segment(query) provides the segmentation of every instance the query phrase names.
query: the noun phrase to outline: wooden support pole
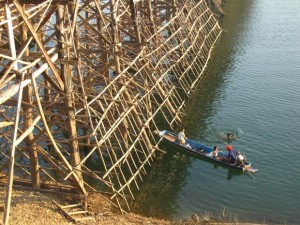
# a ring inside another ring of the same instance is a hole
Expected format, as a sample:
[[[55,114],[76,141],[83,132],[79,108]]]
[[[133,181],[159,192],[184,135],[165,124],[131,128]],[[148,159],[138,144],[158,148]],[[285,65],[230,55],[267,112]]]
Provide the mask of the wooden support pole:
[[[18,95],[18,99],[17,112],[15,120],[15,126],[13,136],[13,140],[12,147],[10,151],[10,159],[9,170],[8,181],[6,198],[5,211],[4,215],[3,220],[4,225],[8,225],[9,219],[10,210],[11,204],[11,198],[13,185],[14,173],[15,155],[17,135],[18,133],[18,127],[20,118],[21,104],[23,92],[23,89],[21,85],[19,87]],[[21,80],[22,82],[24,78],[24,74],[22,74],[22,78]]]
[[[29,132],[27,137],[25,141],[28,147],[29,147],[30,155],[31,174],[32,186],[34,188],[40,188],[40,179],[39,168],[38,157],[35,145],[37,145],[31,141],[35,138],[34,137],[32,132],[33,131]],[[32,124],[33,121],[32,108],[25,105],[24,106],[24,114],[25,112],[24,121],[24,131],[25,131],[30,128],[30,127],[35,124]],[[32,104],[33,101],[32,96],[32,91],[31,84],[30,84],[26,86],[25,85],[23,97],[25,103]],[[28,37],[27,32],[28,32],[27,27],[23,23],[20,27],[20,33],[21,43],[25,43]],[[28,49],[24,51],[24,56],[28,56],[29,55],[29,51]],[[24,11],[26,10],[25,5],[21,5]],[[24,73],[28,74],[28,71],[24,71]]]
[[[67,109],[67,123],[68,129],[69,141],[71,156],[71,166],[75,167],[80,164],[80,160],[79,145],[77,137],[78,136],[77,132],[75,116],[74,107],[73,83],[72,78],[72,72],[70,64],[62,64],[61,66],[62,70],[62,74],[64,83],[65,105]],[[64,23],[64,15],[66,8],[67,10],[68,5],[60,5],[57,10],[57,21],[59,30],[58,35],[58,39],[60,42],[60,57],[63,59],[69,59],[70,55],[69,50],[71,45],[68,38],[71,34],[66,32],[67,31],[66,26],[70,25]],[[79,187],[75,187],[76,193],[81,194],[82,192],[81,187],[83,187],[83,180],[81,172],[81,166],[75,172],[78,178],[78,182],[81,183]]]
[[[53,149],[57,154],[66,167],[69,171],[72,171],[72,167],[66,159],[65,157],[60,150],[52,135],[46,120],[45,113],[44,113],[37,88],[37,84],[35,78],[32,78],[33,89],[35,94],[39,111],[40,115],[45,127],[47,135],[51,142],[53,146]],[[84,195],[86,195],[86,191],[84,187],[80,177],[77,177],[77,175],[75,172],[72,177],[73,177],[73,180],[78,187],[80,187],[81,193]]]

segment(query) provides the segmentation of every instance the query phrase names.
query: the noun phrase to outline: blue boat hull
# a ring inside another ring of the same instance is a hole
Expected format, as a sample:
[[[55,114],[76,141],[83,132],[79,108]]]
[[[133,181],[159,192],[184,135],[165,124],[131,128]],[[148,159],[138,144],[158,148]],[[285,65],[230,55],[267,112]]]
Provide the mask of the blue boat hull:
[[[181,145],[178,141],[177,136],[178,135],[174,133],[166,130],[162,131],[158,131],[158,135],[162,137],[164,141],[176,147],[177,147],[184,152],[188,153],[196,157],[199,157],[204,159],[208,159],[208,160],[221,165],[239,170],[244,171],[246,170],[252,173],[256,172],[258,170],[251,168],[251,163],[247,162],[244,162],[245,166],[239,166],[235,164],[231,164],[227,162],[220,160],[216,159],[218,158],[213,157],[213,148],[207,146],[193,140],[189,139],[186,140],[186,144],[185,145]],[[227,156],[227,154],[223,152],[219,152],[218,156],[222,157],[222,158]]]

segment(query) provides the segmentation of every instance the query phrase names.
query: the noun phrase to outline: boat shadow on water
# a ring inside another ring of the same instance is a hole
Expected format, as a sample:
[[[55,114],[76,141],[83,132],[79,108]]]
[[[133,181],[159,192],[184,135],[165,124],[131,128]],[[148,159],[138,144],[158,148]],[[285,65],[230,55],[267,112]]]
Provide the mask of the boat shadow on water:
[[[229,180],[230,180],[235,176],[240,176],[245,175],[249,176],[248,174],[243,172],[239,170],[229,168],[221,165],[217,165],[207,160],[210,164],[213,164],[213,167],[216,169],[218,169],[218,167],[224,167],[222,168],[227,169],[228,173],[227,171],[227,177],[225,177]],[[205,161],[205,159],[200,159],[203,160]]]

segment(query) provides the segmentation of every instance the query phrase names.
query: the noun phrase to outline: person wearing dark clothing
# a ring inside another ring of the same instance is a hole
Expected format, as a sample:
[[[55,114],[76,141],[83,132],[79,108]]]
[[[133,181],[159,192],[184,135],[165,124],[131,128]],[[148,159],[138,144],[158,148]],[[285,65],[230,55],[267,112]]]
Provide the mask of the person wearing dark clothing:
[[[228,155],[227,156],[228,160],[231,164],[235,164],[237,161],[237,151],[233,149],[231,145],[229,145],[226,147],[228,151]]]
[[[243,166],[244,165],[243,161],[239,160],[239,158],[240,152],[236,150],[235,151],[231,145],[227,145],[229,146],[226,146],[227,151],[228,149],[228,153],[227,158],[224,158],[224,160],[232,164],[239,164],[237,165]]]

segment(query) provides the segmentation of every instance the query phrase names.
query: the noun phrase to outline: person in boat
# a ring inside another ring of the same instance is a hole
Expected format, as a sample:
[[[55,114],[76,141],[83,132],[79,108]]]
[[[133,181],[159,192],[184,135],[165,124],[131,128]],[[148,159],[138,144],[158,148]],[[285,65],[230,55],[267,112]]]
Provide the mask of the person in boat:
[[[222,157],[218,156],[219,152],[218,150],[218,146],[214,146],[213,149],[213,158],[216,158],[218,160],[222,160]]]
[[[235,164],[239,166],[244,166],[244,164],[242,156],[239,151],[235,150],[231,145],[227,145],[226,148],[228,150],[228,154],[226,158],[223,158],[223,160],[230,163],[231,164]]]
[[[185,129],[184,128],[182,129],[181,130],[178,135],[178,140],[181,145],[184,145],[186,143],[186,139],[187,139],[185,135]]]

